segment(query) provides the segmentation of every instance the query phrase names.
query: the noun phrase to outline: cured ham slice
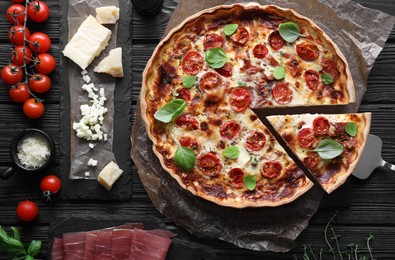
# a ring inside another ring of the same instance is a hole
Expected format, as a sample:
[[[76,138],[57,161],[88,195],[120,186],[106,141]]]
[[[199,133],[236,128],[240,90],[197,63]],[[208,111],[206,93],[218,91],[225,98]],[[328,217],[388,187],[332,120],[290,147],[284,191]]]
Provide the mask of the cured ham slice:
[[[84,255],[83,260],[94,260],[95,258],[95,247],[97,236],[97,231],[86,232],[85,243],[85,251]]]
[[[112,234],[111,255],[111,259],[114,260],[125,260],[129,259],[129,253],[132,235],[133,230],[131,229],[114,229]]]
[[[84,256],[85,246],[85,232],[79,232],[77,233],[67,233],[63,234],[63,259],[66,260],[82,260]]]
[[[139,229],[135,229],[133,233],[130,251],[129,259],[133,260],[148,259],[156,259],[165,260],[171,242],[170,238],[176,235],[168,231],[158,230],[147,231]]]
[[[51,259],[54,260],[62,260],[63,258],[63,239],[59,238],[55,238],[53,244],[51,254]]]
[[[106,229],[97,232],[97,235],[95,247],[95,259],[98,260],[110,260],[111,258],[111,254],[112,234],[112,229]]]

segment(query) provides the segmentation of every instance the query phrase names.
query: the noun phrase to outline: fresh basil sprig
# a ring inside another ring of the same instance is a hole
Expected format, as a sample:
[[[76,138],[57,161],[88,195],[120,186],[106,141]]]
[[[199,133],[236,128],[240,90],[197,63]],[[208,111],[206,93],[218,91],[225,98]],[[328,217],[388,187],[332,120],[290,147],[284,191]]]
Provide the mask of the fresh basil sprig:
[[[222,68],[226,62],[227,61],[227,57],[225,52],[223,48],[219,47],[218,47],[208,50],[205,54],[205,59],[211,68]]]
[[[20,240],[20,233],[15,227],[11,227],[13,232],[13,236],[9,236],[5,230],[0,226],[0,246],[4,251],[4,252],[13,257],[13,259],[17,259],[21,258],[28,259],[34,259],[34,257],[40,253],[41,249],[41,241],[37,240],[32,240],[29,246],[27,252],[24,247],[24,246]]]
[[[334,80],[331,74],[329,73],[323,73],[321,76],[322,80],[325,85],[327,85],[331,84]]]
[[[224,30],[224,34],[228,36],[232,35],[237,29],[238,28],[238,24],[227,24],[226,26],[225,24]]]
[[[303,36],[304,35],[300,34],[300,30],[297,24],[293,22],[284,22],[286,23],[281,23],[279,26],[279,32],[282,38],[286,41],[290,43],[295,42],[299,36]]]
[[[357,126],[355,122],[349,122],[345,127],[345,129],[346,133],[353,137],[355,137],[357,133]]]
[[[274,72],[274,78],[278,80],[280,80],[284,78],[285,76],[285,69],[283,65],[275,67]]]
[[[222,153],[224,156],[230,159],[237,159],[239,155],[239,150],[237,146],[229,146],[225,148]]]
[[[186,106],[186,102],[182,99],[174,99],[160,108],[154,115],[154,118],[162,122],[167,123],[171,121],[179,115],[183,110]]]
[[[196,81],[196,77],[194,76],[186,75],[188,76],[184,76],[182,80],[182,85],[187,88],[189,88],[193,87]]]
[[[322,140],[321,140],[316,149],[315,149],[311,151],[317,152],[319,156],[323,159],[332,159],[340,155],[343,151],[343,147],[341,144],[334,140],[330,139],[324,139]]]
[[[193,150],[189,148],[181,146],[179,146],[174,156],[174,162],[176,166],[183,170],[188,172],[192,170],[196,163],[196,156]]]
[[[243,182],[246,188],[251,191],[255,189],[256,185],[256,179],[254,175],[248,175],[243,178]]]

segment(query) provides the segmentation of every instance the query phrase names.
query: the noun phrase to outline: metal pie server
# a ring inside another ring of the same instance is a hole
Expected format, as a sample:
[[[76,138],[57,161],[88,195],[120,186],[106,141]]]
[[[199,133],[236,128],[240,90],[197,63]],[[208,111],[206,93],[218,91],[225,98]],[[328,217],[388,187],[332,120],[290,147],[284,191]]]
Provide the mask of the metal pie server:
[[[359,161],[357,165],[352,174],[354,176],[360,179],[367,179],[376,168],[380,166],[388,168],[395,172],[395,165],[389,163],[383,160],[381,155],[382,149],[382,140],[377,136],[369,134],[367,142],[363,152]]]

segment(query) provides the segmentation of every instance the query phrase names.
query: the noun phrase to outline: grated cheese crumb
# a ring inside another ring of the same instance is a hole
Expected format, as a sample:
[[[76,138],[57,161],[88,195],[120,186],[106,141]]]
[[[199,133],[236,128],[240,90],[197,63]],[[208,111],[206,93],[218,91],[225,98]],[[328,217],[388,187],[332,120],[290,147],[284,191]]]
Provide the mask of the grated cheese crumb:
[[[83,173],[85,174],[85,177],[89,177],[90,175],[90,173],[88,172]]]
[[[42,166],[48,159],[50,155],[50,145],[48,141],[45,137],[40,134],[32,134],[22,138],[19,142],[17,146],[17,154],[18,158],[23,165],[30,168],[37,168]]]
[[[97,166],[97,160],[95,160],[91,158],[91,160],[90,158],[87,164],[89,166]]]
[[[91,143],[89,143],[89,148],[93,149],[95,145]]]

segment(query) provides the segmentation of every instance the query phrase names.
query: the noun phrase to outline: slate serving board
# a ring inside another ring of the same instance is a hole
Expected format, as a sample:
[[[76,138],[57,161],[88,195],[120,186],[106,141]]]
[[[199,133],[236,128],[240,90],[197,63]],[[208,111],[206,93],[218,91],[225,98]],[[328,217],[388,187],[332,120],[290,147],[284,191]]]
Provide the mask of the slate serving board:
[[[132,176],[131,161],[129,155],[130,147],[129,134],[131,130],[132,96],[131,86],[132,78],[131,41],[132,5],[130,1],[119,1],[121,18],[118,23],[117,46],[122,47],[123,51],[123,61],[124,77],[117,79],[114,97],[114,104],[115,108],[114,117],[114,134],[113,149],[117,163],[124,172],[120,178],[109,192],[102,187],[96,180],[69,180],[70,162],[70,135],[75,133],[71,128],[72,122],[70,122],[70,100],[67,75],[68,62],[72,62],[61,55],[60,62],[61,99],[60,106],[61,129],[60,138],[60,173],[63,185],[60,195],[62,199],[68,199],[75,200],[79,199],[86,200],[127,200],[131,198]],[[68,24],[67,20],[68,10],[68,1],[60,1],[60,49],[63,50],[68,41]]]

